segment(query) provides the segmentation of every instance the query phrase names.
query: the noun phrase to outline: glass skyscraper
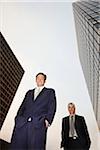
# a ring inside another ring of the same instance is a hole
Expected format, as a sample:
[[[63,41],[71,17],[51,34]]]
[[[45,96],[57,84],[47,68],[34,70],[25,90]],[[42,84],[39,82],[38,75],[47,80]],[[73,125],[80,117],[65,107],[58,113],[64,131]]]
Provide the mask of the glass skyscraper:
[[[100,1],[98,0],[85,0],[83,1],[78,1],[73,3],[73,8],[75,23],[77,39],[79,55],[80,60],[83,71],[86,81],[89,93],[93,107],[96,118],[99,127],[100,129]]]

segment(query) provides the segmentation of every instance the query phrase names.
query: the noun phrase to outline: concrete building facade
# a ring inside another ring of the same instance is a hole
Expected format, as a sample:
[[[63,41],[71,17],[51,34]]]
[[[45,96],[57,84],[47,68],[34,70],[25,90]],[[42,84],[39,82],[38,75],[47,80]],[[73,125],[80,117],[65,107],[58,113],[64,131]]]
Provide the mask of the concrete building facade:
[[[0,130],[2,126],[8,111],[12,102],[19,85],[24,73],[24,71],[22,67],[16,57],[6,41],[1,32],[0,33]]]

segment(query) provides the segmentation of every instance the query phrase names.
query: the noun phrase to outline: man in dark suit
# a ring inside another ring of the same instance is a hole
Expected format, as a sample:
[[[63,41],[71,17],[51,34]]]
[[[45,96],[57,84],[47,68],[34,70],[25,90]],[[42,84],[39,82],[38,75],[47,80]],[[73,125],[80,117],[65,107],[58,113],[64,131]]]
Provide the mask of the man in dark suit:
[[[46,146],[46,136],[48,127],[50,126],[54,118],[54,117],[56,110],[56,98],[54,89],[44,87],[44,86],[46,79],[46,75],[43,73],[38,73],[36,76],[36,81],[37,87],[34,89],[27,92],[23,101],[19,109],[16,117],[15,118],[15,125],[11,141],[11,150],[45,150]]]
[[[66,117],[65,116],[62,120],[62,135],[61,148],[64,148],[64,150],[89,150],[91,142],[90,139],[89,135],[85,121],[84,117],[82,116],[76,115],[75,112],[75,105],[73,103],[69,103],[68,106],[68,110],[70,115]]]

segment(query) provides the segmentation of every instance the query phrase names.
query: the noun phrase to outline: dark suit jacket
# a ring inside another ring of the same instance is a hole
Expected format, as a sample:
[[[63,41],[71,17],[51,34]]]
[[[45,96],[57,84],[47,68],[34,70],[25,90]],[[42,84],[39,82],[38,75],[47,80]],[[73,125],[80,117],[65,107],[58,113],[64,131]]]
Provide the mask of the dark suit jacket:
[[[81,143],[82,143],[82,148],[87,149],[90,147],[90,143],[91,143],[89,135],[85,121],[84,117],[82,116],[75,115],[75,127],[78,137],[79,138]],[[62,136],[61,147],[67,147],[68,146],[69,134],[69,116],[68,116],[62,119]]]
[[[52,123],[56,110],[56,102],[55,91],[53,89],[47,88],[44,87],[35,100],[34,99],[34,88],[33,90],[29,90],[26,94],[24,99],[19,109],[16,117],[15,118],[15,123],[16,127],[20,127],[19,128],[25,124],[26,122],[27,124],[27,120],[30,116],[34,121],[34,124],[36,127],[40,127],[42,121],[44,121],[44,119],[47,119],[50,124]]]
[[[45,125],[45,119],[47,119],[50,125],[52,123],[56,110],[56,102],[55,91],[52,89],[47,88],[43,88],[35,100],[34,99],[34,89],[27,92],[23,101],[19,109],[16,117],[15,118],[15,125],[12,136],[11,143],[11,150],[15,150],[22,149],[26,150],[35,149],[41,150],[42,148],[43,150],[45,149],[46,141],[46,135],[47,129]],[[29,123],[29,118],[31,118],[31,120]]]

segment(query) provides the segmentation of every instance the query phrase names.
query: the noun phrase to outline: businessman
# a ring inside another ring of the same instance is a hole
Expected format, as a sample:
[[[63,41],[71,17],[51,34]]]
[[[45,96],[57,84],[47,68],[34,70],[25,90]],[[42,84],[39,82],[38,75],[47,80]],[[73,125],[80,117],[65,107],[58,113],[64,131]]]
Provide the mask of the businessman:
[[[61,147],[62,148],[65,150],[89,150],[91,142],[90,139],[86,124],[85,120],[83,116],[76,115],[75,112],[75,105],[73,103],[69,103],[68,106],[69,116],[63,118],[62,121],[62,134],[61,132],[62,136]]]
[[[56,98],[54,89],[44,87],[44,85],[46,81],[46,76],[45,74],[40,72],[36,76],[36,83],[37,87],[32,90],[29,90],[26,94],[24,99],[19,109],[16,117],[15,118],[15,125],[12,136],[11,143],[11,150],[45,150],[46,148],[46,139],[47,131],[48,127],[52,124],[56,110]]]

